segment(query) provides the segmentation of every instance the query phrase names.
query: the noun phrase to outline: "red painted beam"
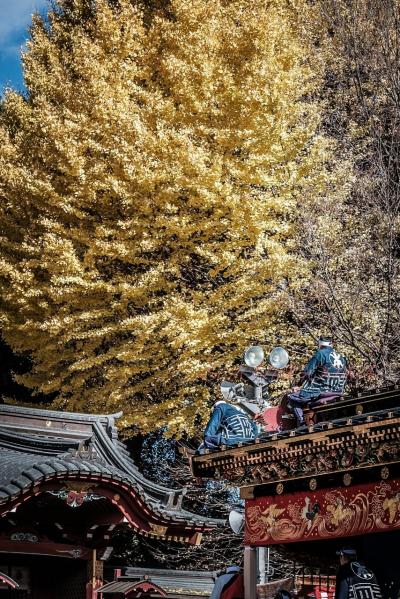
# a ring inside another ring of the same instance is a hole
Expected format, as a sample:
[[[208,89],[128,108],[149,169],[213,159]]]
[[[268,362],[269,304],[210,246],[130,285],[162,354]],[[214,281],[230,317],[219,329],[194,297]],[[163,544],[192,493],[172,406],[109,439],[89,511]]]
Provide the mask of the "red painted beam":
[[[262,546],[295,542],[348,537],[400,529],[400,479],[337,488],[333,488],[310,491],[305,491],[282,495],[264,496],[254,499],[246,500],[245,521],[245,545]]]
[[[81,546],[56,543],[49,541],[28,542],[26,541],[15,541],[3,539],[0,539],[0,553],[10,553],[36,555],[45,555],[61,557],[65,557],[73,559],[81,559],[88,560],[91,554],[91,550]]]

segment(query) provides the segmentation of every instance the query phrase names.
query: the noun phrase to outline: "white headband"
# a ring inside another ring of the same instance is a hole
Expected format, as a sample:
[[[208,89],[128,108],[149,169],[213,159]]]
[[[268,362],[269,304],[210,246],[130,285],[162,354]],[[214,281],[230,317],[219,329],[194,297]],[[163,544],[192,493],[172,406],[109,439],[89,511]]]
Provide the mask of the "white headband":
[[[319,345],[322,347],[328,347],[332,346],[332,342],[330,341],[319,341]]]

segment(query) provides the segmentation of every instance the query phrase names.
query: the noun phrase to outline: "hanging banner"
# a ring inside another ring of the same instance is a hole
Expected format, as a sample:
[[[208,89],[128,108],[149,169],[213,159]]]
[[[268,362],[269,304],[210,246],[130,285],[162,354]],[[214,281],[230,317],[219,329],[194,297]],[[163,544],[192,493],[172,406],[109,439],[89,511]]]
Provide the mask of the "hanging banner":
[[[360,535],[370,533],[400,529],[400,480],[394,480],[343,488],[334,488],[311,491],[297,492],[292,494],[265,496],[255,499],[246,500],[246,515],[245,544],[265,546],[275,544],[336,538]]]

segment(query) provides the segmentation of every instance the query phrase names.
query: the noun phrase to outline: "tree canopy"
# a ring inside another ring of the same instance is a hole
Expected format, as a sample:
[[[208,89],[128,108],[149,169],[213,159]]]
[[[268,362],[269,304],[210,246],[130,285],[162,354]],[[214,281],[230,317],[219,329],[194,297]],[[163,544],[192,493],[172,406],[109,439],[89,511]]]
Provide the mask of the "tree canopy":
[[[348,174],[343,183],[327,193],[321,210],[321,199],[312,200],[310,212],[304,220],[304,255],[313,263],[313,285],[301,296],[297,293],[293,302],[300,326],[307,325],[311,330],[328,329],[346,346],[356,367],[357,385],[363,388],[395,383],[399,380],[400,291],[400,170],[399,166],[400,66],[398,58],[400,50],[400,0],[365,1],[349,0],[320,0],[319,4],[328,42],[324,44],[325,79],[321,91],[324,101],[324,128],[336,141],[335,152],[346,160]]]
[[[123,425],[133,425],[144,431],[167,425],[171,434],[194,431],[196,417],[205,415],[213,373],[230,367],[249,343],[302,338],[287,316],[289,307],[286,290],[303,286],[310,272],[307,258],[296,251],[299,210],[309,195],[323,193],[327,179],[328,142],[319,129],[321,107],[317,92],[324,71],[311,36],[304,34],[304,15],[312,10],[307,1],[173,0],[160,6],[123,0],[58,0],[44,22],[36,16],[24,60],[27,95],[8,92],[2,101],[0,115],[0,252],[1,324],[4,337],[14,350],[32,357],[32,372],[17,379],[37,392],[48,394],[55,408],[113,412],[124,409]]]

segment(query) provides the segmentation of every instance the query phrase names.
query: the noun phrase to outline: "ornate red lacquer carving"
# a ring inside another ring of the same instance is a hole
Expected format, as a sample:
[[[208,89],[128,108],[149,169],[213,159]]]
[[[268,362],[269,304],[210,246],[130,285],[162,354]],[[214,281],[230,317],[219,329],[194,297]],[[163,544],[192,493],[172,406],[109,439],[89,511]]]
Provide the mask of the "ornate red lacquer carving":
[[[246,501],[246,520],[245,543],[251,545],[267,545],[299,541],[346,537],[382,531],[400,529],[400,480],[394,480],[343,488],[335,488],[273,496],[266,496]]]

